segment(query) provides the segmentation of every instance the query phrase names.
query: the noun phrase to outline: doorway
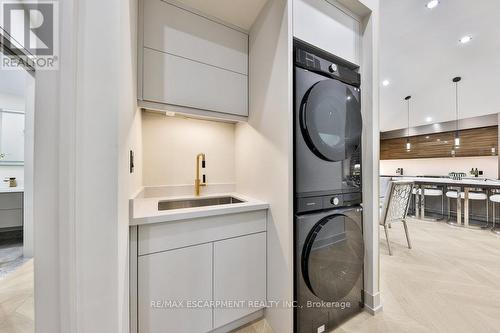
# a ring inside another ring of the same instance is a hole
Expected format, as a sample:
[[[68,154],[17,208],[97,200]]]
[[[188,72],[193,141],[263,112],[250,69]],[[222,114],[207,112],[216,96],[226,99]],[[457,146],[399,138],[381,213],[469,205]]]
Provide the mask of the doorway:
[[[22,327],[23,332],[34,332],[34,280],[33,266],[34,248],[33,240],[34,218],[33,212],[34,140],[35,77],[33,72],[20,67],[13,69],[0,69],[0,307],[6,311],[0,312],[0,332],[13,332]],[[2,49],[0,58],[6,57],[5,49]]]

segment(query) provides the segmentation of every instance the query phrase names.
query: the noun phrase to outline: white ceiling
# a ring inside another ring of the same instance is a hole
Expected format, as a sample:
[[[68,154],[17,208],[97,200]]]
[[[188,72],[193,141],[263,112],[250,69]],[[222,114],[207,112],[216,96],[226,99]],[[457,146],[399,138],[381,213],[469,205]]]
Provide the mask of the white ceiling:
[[[380,84],[380,128],[383,131],[407,127],[406,106],[403,99],[408,95],[413,95],[412,102],[411,126],[427,124],[426,118],[431,117],[433,122],[453,120],[455,116],[453,76],[461,76],[460,91],[460,118],[464,118],[500,112],[500,31],[497,26],[500,21],[500,7],[499,0],[440,0],[440,5],[431,11],[424,6],[429,0],[381,0],[381,23],[380,80],[388,79],[391,83],[386,88]],[[471,35],[473,39],[470,43],[461,46],[458,40],[465,35]]]
[[[214,17],[248,31],[257,17],[267,0],[209,0],[211,1],[203,0],[181,0],[181,2],[187,6],[198,10],[203,13]]]

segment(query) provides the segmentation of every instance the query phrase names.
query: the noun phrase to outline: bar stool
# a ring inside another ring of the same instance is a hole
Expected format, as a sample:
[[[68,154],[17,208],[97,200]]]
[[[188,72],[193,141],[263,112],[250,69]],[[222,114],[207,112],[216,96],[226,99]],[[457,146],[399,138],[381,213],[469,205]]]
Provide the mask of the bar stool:
[[[419,198],[421,194],[421,189],[414,186],[412,190],[413,202],[414,215],[409,215],[407,216],[418,217],[418,210],[420,206],[420,202]]]
[[[451,210],[450,199],[458,199],[456,200],[458,201],[459,191],[457,190],[453,190],[449,191],[446,191],[447,203],[448,212],[448,216],[447,223],[453,225],[458,225],[458,223],[456,222],[452,222],[450,221],[451,217]],[[459,203],[457,202],[457,205],[459,205]],[[457,215],[458,213],[458,208],[457,210]]]
[[[488,202],[488,197],[487,193],[483,192],[482,192],[473,191],[468,193],[468,199],[471,200],[475,200],[480,201],[484,200],[486,203],[486,224],[481,226],[474,226],[466,225],[465,220],[465,211],[464,214],[464,226],[467,226],[468,228],[475,229],[483,229],[488,228],[489,223]],[[465,199],[465,193],[461,191],[460,195],[461,199]],[[470,212],[468,217],[467,215],[468,219],[470,215]]]
[[[491,230],[494,233],[498,235],[500,235],[500,229],[497,229],[496,226],[495,208],[495,203],[500,203],[500,194],[494,194],[490,196],[489,199],[492,203],[492,212],[493,226]]]
[[[434,197],[441,196],[441,216],[440,220],[444,219],[444,203],[443,190],[436,188],[424,188],[423,194],[424,194],[420,204],[421,206],[421,219],[425,219],[425,197]]]

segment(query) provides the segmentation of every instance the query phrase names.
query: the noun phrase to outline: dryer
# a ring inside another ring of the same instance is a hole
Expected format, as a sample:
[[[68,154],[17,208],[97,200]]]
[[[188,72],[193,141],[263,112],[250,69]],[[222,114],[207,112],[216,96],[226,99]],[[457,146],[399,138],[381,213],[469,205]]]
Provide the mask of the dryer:
[[[304,197],[361,191],[361,139],[362,129],[360,75],[352,69],[347,67],[336,57],[316,49],[302,42],[296,40],[294,51],[295,64],[294,69],[294,109],[295,115],[294,126],[295,188],[296,197]]]

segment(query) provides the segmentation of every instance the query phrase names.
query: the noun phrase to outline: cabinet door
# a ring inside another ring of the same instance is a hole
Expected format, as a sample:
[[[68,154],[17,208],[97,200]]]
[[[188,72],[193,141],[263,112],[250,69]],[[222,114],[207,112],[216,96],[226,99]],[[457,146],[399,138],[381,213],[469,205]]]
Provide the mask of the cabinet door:
[[[142,256],[138,260],[138,311],[139,333],[163,333],[167,332],[186,333],[200,333],[209,331],[212,327],[212,307],[187,308],[187,301],[212,301],[212,265],[213,245],[211,243]],[[169,301],[185,302],[178,307],[169,305]]]
[[[153,49],[217,67],[226,69],[246,75],[248,70],[248,35],[206,18],[160,0],[144,0],[144,46]]]
[[[220,241],[214,243],[214,301],[266,301],[266,232]],[[214,309],[214,327],[218,327],[222,326],[258,310],[256,307],[236,307],[220,308]]]
[[[225,113],[248,116],[248,105],[247,76],[242,74],[204,64],[180,57],[145,48],[144,52],[143,79],[143,99],[147,101],[176,105]]]
[[[359,29],[360,23],[355,19],[328,2],[324,0],[294,0],[293,3],[293,32],[294,36],[298,38],[357,65],[360,63],[360,44]]]

